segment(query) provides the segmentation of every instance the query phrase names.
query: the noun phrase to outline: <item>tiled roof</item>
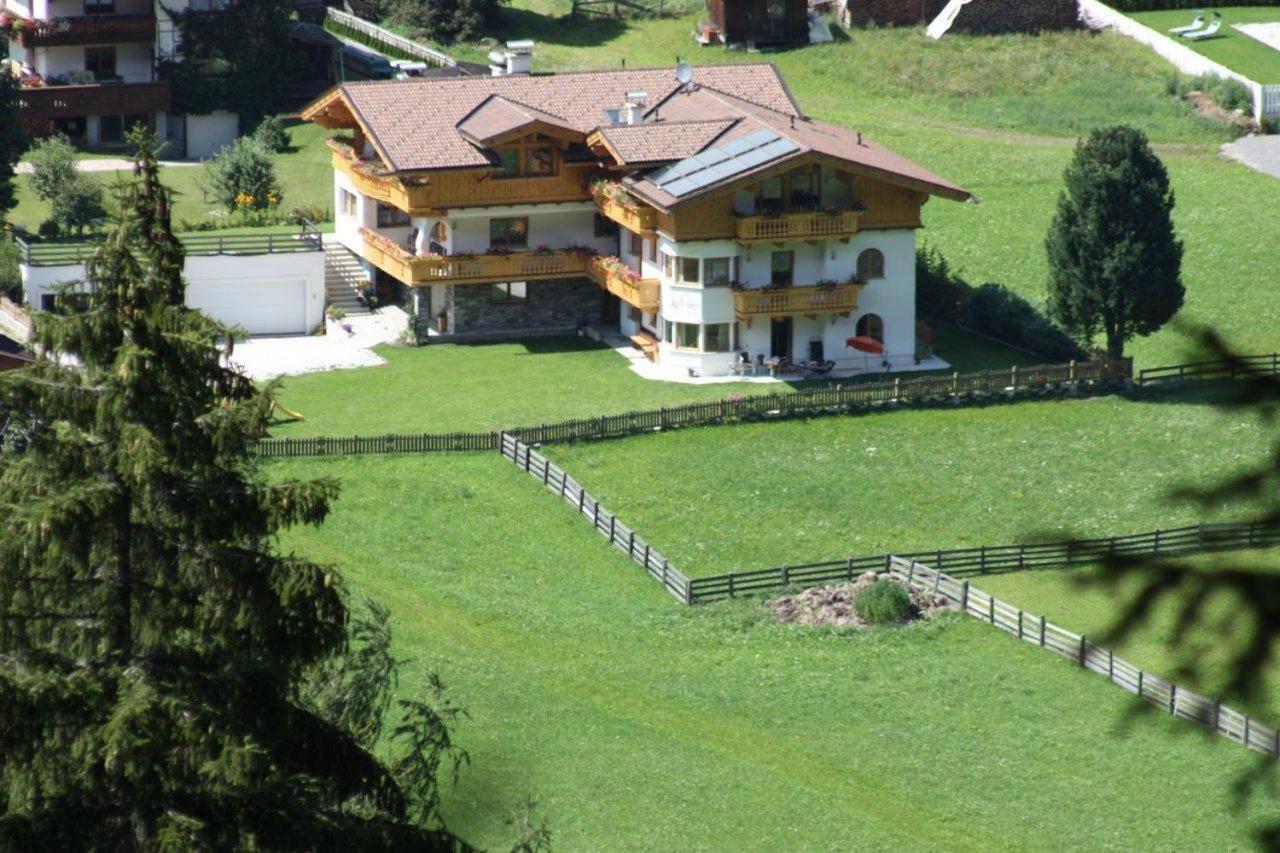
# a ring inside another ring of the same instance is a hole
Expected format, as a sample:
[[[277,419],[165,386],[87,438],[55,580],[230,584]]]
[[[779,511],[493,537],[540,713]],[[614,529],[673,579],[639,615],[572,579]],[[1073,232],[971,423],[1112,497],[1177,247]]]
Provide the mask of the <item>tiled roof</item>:
[[[629,92],[646,92],[649,105],[661,102],[679,87],[672,68],[440,79],[416,78],[343,84],[340,91],[393,172],[489,166],[492,161],[459,133],[458,124],[490,96],[497,96],[559,118],[585,135],[604,124],[604,110],[622,106]],[[765,62],[696,66],[693,82],[785,116],[800,114],[775,67]]]
[[[482,145],[491,140],[538,122],[575,131],[563,118],[511,100],[502,96],[495,95],[485,100],[457,125],[457,130],[465,136]]]
[[[623,165],[644,165],[679,160],[699,152],[734,125],[734,119],[721,119],[710,121],[656,122],[629,126],[625,125],[601,128],[600,133]]]

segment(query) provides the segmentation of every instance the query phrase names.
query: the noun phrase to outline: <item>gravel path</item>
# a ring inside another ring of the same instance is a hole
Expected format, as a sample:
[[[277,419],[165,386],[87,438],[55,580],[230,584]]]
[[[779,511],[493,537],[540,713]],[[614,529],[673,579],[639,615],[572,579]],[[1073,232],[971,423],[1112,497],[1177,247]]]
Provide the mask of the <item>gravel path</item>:
[[[1222,146],[1222,153],[1259,172],[1280,178],[1280,135],[1268,135],[1266,136],[1248,136]]]
[[[134,163],[130,160],[123,158],[96,158],[78,160],[79,172],[106,172],[132,169]],[[203,164],[198,161],[162,161],[158,164],[162,167],[173,168],[196,167]],[[31,163],[21,162],[16,167],[17,174],[29,174],[32,170]]]

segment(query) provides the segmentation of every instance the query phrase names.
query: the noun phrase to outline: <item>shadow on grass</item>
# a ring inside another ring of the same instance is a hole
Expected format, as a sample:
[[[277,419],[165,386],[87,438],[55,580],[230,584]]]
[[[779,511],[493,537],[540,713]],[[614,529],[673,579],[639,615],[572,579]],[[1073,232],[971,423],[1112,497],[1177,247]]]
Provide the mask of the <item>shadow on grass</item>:
[[[610,17],[567,16],[555,17],[523,9],[503,8],[498,10],[496,36],[500,40],[520,38],[569,47],[595,47],[618,38],[628,29],[626,20]]]

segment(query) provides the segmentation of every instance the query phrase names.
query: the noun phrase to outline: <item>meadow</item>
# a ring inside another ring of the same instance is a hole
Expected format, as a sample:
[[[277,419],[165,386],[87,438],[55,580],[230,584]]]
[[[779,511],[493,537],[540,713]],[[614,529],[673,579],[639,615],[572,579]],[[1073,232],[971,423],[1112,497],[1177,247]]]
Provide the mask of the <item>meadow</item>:
[[[511,837],[504,817],[526,791],[535,794],[560,849],[672,849],[1097,847],[1163,845],[1244,850],[1258,821],[1274,813],[1275,801],[1258,801],[1236,816],[1229,786],[1253,761],[1242,749],[1161,717],[1128,720],[1125,694],[1065,662],[967,619],[952,618],[916,627],[850,634],[785,627],[769,620],[757,601],[684,609],[522,473],[494,455],[329,460],[271,465],[272,477],[335,476],[344,490],[325,526],[289,532],[282,544],[339,567],[353,589],[390,607],[397,655],[409,660],[396,691],[403,697],[421,696],[430,670],[437,671],[470,715],[456,730],[473,763],[445,793],[444,813],[451,827],[474,845],[501,848]]]
[[[1212,38],[1188,41],[1169,35],[1186,46],[1259,83],[1268,84],[1280,83],[1280,51],[1234,29],[1231,25],[1238,24],[1280,22],[1280,9],[1270,7],[1206,6],[1206,12],[1216,11],[1222,14],[1223,25]],[[1182,9],[1133,13],[1129,16],[1160,33],[1167,33],[1169,29],[1188,26],[1195,17],[1195,10]]]

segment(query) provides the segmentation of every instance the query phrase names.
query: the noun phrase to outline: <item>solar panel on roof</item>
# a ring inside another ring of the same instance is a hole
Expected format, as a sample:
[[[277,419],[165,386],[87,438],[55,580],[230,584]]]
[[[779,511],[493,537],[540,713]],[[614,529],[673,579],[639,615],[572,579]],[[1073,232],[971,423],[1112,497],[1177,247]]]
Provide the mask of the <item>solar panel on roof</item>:
[[[762,129],[725,145],[709,149],[654,172],[649,180],[673,196],[679,197],[714,184],[769,161],[800,149],[796,144],[767,129]]]

